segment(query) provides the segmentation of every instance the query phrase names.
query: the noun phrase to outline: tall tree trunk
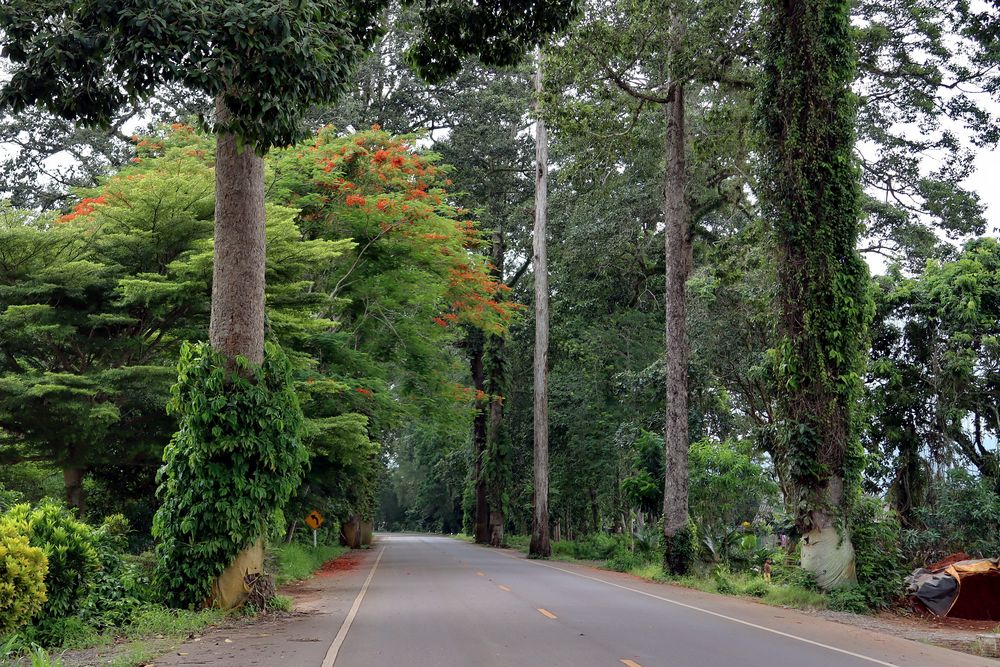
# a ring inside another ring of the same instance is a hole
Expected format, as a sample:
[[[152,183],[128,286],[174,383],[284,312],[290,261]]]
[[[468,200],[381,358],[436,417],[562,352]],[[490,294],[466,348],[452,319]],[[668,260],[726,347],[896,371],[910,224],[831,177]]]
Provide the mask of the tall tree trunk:
[[[546,128],[541,113],[542,69],[540,51],[535,76],[536,139],[535,218],[533,234],[533,263],[535,310],[535,340],[533,365],[534,387],[533,433],[534,437],[534,488],[532,533],[529,548],[529,555],[535,557],[547,557],[551,554],[548,501],[549,482],[548,431],[548,381],[549,302],[546,239],[547,182],[548,173]]]
[[[666,305],[665,347],[666,353],[666,399],[665,442],[666,458],[663,513],[664,550],[664,567],[672,573],[683,574],[689,569],[691,556],[688,505],[688,362],[689,354],[686,325],[686,283],[691,271],[692,251],[686,188],[687,184],[685,134],[684,85],[676,81],[669,87],[670,101],[663,105],[666,123],[664,204],[666,271],[665,301]]]
[[[221,132],[217,137],[216,162],[216,191],[213,272],[209,341],[214,349],[225,356],[230,371],[236,370],[236,357],[243,356],[252,365],[262,365],[264,355],[266,244],[264,193],[264,160],[249,147],[240,150],[235,136]],[[227,607],[243,605],[246,595],[224,600],[219,591],[238,591],[246,572],[264,572],[264,541],[263,537],[245,548],[219,576],[212,586],[215,602]],[[220,96],[216,103],[216,123],[222,126],[229,120],[229,112]]]
[[[856,250],[860,226],[860,183],[854,157],[855,104],[850,88],[855,76],[850,0],[770,0],[766,5],[765,66],[761,92],[765,166],[762,203],[775,233],[781,317],[779,323],[783,339],[778,346],[775,369],[779,383],[780,441],[795,491],[796,520],[802,537],[802,564],[825,590],[855,582],[854,555],[845,507],[851,494],[846,485],[860,478],[862,458],[855,413],[862,388],[866,331],[873,311],[867,266]]]
[[[506,335],[490,335],[487,339],[487,374],[486,383],[489,396],[489,417],[486,444],[487,458],[490,463],[490,473],[487,477],[487,491],[490,513],[489,517],[490,545],[498,548],[503,545],[505,516],[504,499],[509,481],[509,463],[503,440],[503,396],[506,390]],[[492,265],[491,272],[493,279],[499,283],[503,282],[505,251],[502,226],[498,225],[493,233],[491,252]]]
[[[476,543],[485,544],[490,542],[489,512],[486,481],[483,472],[483,461],[487,437],[487,417],[486,406],[476,399],[472,438],[473,452],[474,514],[474,538]],[[474,387],[479,395],[485,391],[484,354],[484,333],[475,330],[472,334],[470,357],[471,371]]]
[[[63,469],[64,486],[66,495],[67,505],[77,511],[77,516],[82,517],[85,507],[84,493],[82,484],[86,471],[83,467],[67,467]]]
[[[221,133],[217,138],[215,230],[213,275],[209,337],[211,345],[233,363],[237,356],[244,356],[253,366],[263,363],[265,318],[264,303],[265,279],[265,259],[264,160],[248,147],[240,152],[235,136]],[[220,97],[217,103],[217,122],[224,123],[230,115]]]

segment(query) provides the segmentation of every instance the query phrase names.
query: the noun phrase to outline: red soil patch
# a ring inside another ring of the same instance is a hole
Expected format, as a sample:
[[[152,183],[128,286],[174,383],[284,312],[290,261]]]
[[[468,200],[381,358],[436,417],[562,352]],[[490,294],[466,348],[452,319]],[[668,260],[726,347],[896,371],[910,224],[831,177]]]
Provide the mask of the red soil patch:
[[[324,577],[335,576],[339,573],[350,571],[356,569],[361,561],[362,557],[361,553],[349,552],[339,557],[331,560],[323,564],[316,574],[319,577]]]

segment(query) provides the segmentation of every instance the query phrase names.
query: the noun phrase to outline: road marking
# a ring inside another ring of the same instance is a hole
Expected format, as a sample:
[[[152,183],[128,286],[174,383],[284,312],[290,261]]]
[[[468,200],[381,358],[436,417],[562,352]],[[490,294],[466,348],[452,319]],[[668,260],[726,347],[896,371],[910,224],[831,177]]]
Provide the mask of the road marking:
[[[551,619],[557,619],[557,616],[551,612],[547,610],[542,608],[538,608],[537,611],[541,613],[543,615]]]
[[[512,589],[505,585],[498,585],[498,588],[506,592],[510,592],[511,590]]]
[[[485,576],[484,572],[480,571],[478,571],[477,570],[476,575],[481,577]]]
[[[640,664],[634,661],[627,659],[620,659],[620,662],[628,667],[642,667]]]
[[[699,612],[746,626],[842,654],[885,667],[899,667],[898,665],[802,637],[733,617],[689,604],[681,602],[595,577],[583,574],[532,559],[520,558],[512,555],[502,554],[510,558],[529,564],[545,567],[563,572],[578,577],[594,581],[656,599],[684,608]],[[543,609],[539,612],[546,613]]]
[[[384,546],[380,551],[376,560],[340,629],[333,642],[330,646],[322,663],[322,667],[333,667],[337,658],[339,652],[346,638],[348,632],[356,616],[377,568],[385,552]]]

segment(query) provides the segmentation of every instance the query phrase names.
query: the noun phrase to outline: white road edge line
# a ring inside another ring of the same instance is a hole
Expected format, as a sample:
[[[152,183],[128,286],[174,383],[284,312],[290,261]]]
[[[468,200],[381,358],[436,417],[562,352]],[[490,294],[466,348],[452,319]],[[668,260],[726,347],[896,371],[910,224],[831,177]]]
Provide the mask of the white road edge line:
[[[341,626],[334,640],[330,646],[322,663],[322,667],[333,667],[337,658],[339,651],[343,644],[360,607],[364,597],[385,551],[384,545],[380,550],[375,562],[355,600],[347,616]]]
[[[622,585],[599,578],[583,574],[531,559],[521,558],[504,554],[515,560],[556,570],[578,577],[594,581],[663,601],[674,605],[692,610],[767,632],[805,643],[885,667],[899,667],[894,664],[819,642],[716,612],[653,594],[648,592]]]

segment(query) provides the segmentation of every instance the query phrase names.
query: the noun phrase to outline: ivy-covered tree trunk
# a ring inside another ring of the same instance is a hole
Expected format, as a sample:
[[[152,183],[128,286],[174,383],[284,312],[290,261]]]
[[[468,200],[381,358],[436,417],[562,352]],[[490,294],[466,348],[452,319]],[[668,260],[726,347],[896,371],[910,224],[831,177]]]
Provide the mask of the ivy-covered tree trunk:
[[[549,474],[548,449],[548,384],[549,303],[546,237],[547,189],[547,140],[545,124],[541,116],[541,102],[542,82],[541,57],[539,53],[535,76],[536,106],[535,222],[533,236],[533,265],[535,308],[535,338],[533,368],[534,386],[533,426],[534,444],[533,458],[534,472],[533,516],[529,555],[535,557],[548,557],[551,553],[548,502]]]
[[[779,392],[780,423],[777,446],[787,462],[796,496],[789,499],[802,535],[802,567],[813,573],[824,590],[846,585],[855,580],[854,556],[845,510],[859,482],[862,461],[856,425],[866,331],[873,309],[867,267],[855,251],[860,227],[858,174],[853,154],[855,103],[850,87],[855,71],[849,0],[770,0],[767,6],[767,36],[761,106],[764,128],[764,206],[775,233],[779,286],[781,341],[775,355]]]
[[[249,146],[241,147],[234,135],[221,133],[217,139],[215,233],[210,329],[209,334],[211,345],[233,363],[237,356],[244,356],[253,366],[263,363],[265,314],[264,307],[265,261],[264,160]],[[217,103],[217,123],[224,125],[228,120],[229,114],[221,99]]]
[[[264,362],[266,252],[264,190],[264,160],[248,145],[242,147],[233,134],[220,133],[217,138],[216,161],[216,189],[213,273],[209,338],[211,346],[224,357],[229,371],[235,371],[237,357],[244,357],[254,368]],[[243,581],[246,574],[264,572],[264,541],[262,537],[247,546],[219,576],[212,586],[212,598],[224,607],[240,606],[245,600]],[[217,101],[216,122],[223,127],[229,119],[229,113],[221,98]]]
[[[484,364],[485,347],[484,334],[475,330],[472,334],[472,348],[470,352],[470,361],[473,384],[477,394],[472,432],[472,441],[474,501],[473,534],[476,543],[485,544],[490,542],[489,513],[486,479],[483,470],[483,462],[487,441],[487,407],[478,397],[483,395],[486,390]]]
[[[664,550],[664,568],[673,574],[685,574],[690,566],[691,554],[688,507],[688,362],[689,354],[686,323],[686,285],[692,266],[692,249],[687,200],[684,92],[684,85],[676,80],[669,88],[669,101],[662,106],[666,123],[664,201],[666,277],[665,286],[666,321],[665,338],[666,368],[666,394],[665,445],[666,455],[663,514]]]

